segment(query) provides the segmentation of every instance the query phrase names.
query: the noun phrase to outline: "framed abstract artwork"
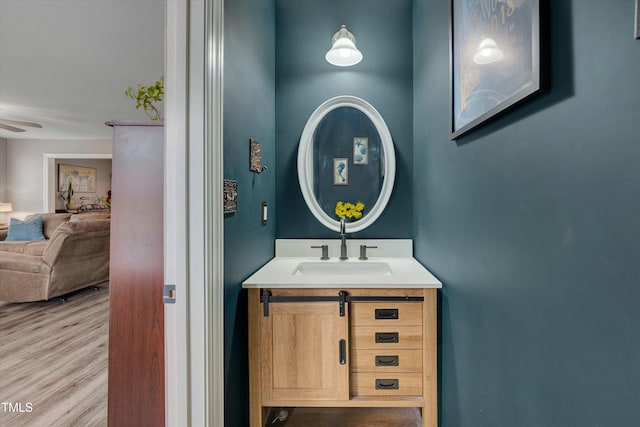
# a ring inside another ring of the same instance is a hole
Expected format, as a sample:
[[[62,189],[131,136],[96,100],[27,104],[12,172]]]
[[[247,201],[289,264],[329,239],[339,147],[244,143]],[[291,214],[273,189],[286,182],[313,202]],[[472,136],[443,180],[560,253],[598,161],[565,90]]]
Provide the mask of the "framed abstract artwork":
[[[451,12],[450,62],[451,70],[451,139],[455,139],[489,120],[498,116],[541,90],[545,80],[541,68],[541,4],[546,0],[451,0]]]
[[[60,164],[58,166],[58,192],[66,191],[70,185],[74,192],[79,193],[96,193],[97,176],[95,168]]]

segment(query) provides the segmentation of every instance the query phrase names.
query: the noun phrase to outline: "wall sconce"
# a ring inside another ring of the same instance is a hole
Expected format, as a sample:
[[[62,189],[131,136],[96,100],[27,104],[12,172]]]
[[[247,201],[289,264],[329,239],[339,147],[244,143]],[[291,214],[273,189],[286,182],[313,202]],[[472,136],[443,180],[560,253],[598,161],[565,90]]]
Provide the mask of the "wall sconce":
[[[492,38],[484,38],[481,42],[473,58],[474,63],[481,65],[488,64],[499,61],[503,58],[504,54],[502,50],[500,49]]]
[[[332,48],[326,53],[325,58],[330,64],[342,67],[352,66],[360,62],[363,57],[362,53],[357,49],[355,38],[352,33],[347,30],[346,25],[342,25],[340,29],[336,32],[332,38]]]

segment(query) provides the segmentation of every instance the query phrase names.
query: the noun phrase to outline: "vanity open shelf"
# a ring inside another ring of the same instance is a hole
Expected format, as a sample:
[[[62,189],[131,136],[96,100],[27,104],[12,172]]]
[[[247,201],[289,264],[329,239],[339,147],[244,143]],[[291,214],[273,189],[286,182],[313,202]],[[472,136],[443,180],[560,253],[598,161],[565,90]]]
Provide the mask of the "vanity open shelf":
[[[437,291],[441,283],[414,259],[405,255],[412,250],[410,241],[380,241],[375,242],[381,256],[362,261],[352,258],[337,265],[355,264],[342,269],[366,269],[368,265],[387,265],[390,275],[323,274],[323,270],[313,274],[296,275],[297,267],[311,263],[339,263],[335,259],[337,242],[328,241],[333,258],[321,262],[319,258],[286,256],[303,253],[302,247],[309,247],[318,242],[282,241],[277,243],[276,257],[242,284],[248,291],[250,396],[250,427],[264,427],[269,420],[265,419],[270,408],[300,408],[304,407],[345,408],[369,407],[384,408],[419,408],[423,426],[435,427],[437,423]],[[351,247],[357,248],[359,242],[353,241]]]

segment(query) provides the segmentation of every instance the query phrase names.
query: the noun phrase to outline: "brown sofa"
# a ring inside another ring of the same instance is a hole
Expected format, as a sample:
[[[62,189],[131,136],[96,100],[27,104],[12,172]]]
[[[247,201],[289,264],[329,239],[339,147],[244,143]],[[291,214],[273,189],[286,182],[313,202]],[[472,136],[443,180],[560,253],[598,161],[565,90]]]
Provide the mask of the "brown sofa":
[[[94,214],[74,215],[63,213],[61,214],[40,214],[43,218],[43,234],[46,240],[36,241],[5,241],[7,230],[0,232],[0,302],[24,302],[44,300],[63,295],[72,291],[109,281],[109,255],[110,221],[108,214]],[[32,219],[33,215],[24,219]]]

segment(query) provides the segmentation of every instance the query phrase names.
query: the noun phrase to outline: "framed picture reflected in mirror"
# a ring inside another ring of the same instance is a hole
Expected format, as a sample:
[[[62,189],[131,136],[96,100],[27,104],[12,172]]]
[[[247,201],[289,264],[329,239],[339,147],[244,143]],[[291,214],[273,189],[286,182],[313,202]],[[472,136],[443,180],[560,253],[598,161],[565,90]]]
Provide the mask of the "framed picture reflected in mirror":
[[[334,185],[348,185],[348,167],[349,163],[348,158],[333,158],[333,181]]]

